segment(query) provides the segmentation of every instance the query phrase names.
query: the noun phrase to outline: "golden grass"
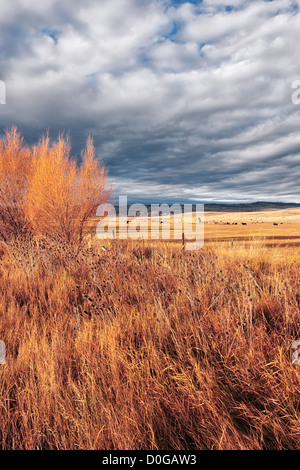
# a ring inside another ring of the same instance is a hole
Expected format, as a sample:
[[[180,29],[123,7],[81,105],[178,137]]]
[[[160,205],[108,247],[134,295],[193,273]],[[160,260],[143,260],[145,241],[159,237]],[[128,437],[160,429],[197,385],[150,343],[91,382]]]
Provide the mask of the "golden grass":
[[[300,444],[299,410],[300,404],[299,389],[300,367],[291,363],[291,342],[300,337],[299,247],[268,247],[253,243],[207,243],[200,252],[180,251],[180,243],[107,241],[103,243],[95,240],[90,248],[84,246],[77,255],[70,245],[39,239],[2,246],[0,272],[0,339],[6,342],[7,363],[0,366],[0,449],[161,449],[298,449]]]

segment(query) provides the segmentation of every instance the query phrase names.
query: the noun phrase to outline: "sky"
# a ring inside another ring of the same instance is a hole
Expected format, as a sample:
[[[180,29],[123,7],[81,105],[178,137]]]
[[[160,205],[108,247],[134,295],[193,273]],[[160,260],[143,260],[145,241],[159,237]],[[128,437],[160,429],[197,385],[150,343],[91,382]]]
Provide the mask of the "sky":
[[[129,202],[149,203],[158,201],[241,202],[269,201],[300,202],[300,104],[292,103],[293,82],[300,79],[300,0],[227,0],[189,0],[46,0],[42,2],[26,0],[0,0],[0,79],[6,84],[6,105],[0,104],[0,135],[14,123],[28,144],[36,143],[48,129],[52,140],[62,131],[70,136],[73,154],[79,157],[88,136],[93,135],[97,155],[107,167],[116,198],[120,195],[127,196]]]

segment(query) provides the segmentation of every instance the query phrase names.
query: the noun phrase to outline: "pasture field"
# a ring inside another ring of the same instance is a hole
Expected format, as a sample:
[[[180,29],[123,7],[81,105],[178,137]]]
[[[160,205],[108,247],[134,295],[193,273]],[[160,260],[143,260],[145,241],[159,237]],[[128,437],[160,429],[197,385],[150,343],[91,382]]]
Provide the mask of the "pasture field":
[[[256,212],[236,212],[232,213],[224,212],[205,212],[202,218],[205,244],[216,242],[221,243],[226,242],[235,244],[241,242],[269,246],[300,246],[300,209],[285,209],[283,210],[272,210]],[[146,239],[154,244],[156,239],[162,239],[162,232],[165,227],[170,227],[170,239],[165,241],[181,242],[181,235],[184,230],[182,221],[185,219],[193,223],[193,230],[195,230],[195,225],[196,221],[194,215],[188,213],[181,216],[170,217],[166,216],[142,217],[135,219],[139,221],[141,234],[140,239]],[[108,227],[108,237],[118,239],[120,233],[125,234],[133,220],[132,217],[125,218],[117,219],[115,231]],[[90,219],[85,230],[94,237],[96,233],[96,228],[101,218]],[[151,231],[151,223],[155,224],[156,229]]]
[[[6,363],[0,365],[0,449],[200,450],[228,449],[239,450],[300,449],[300,366],[292,362],[292,342],[300,338],[300,284],[299,211],[278,211],[270,213],[227,214],[210,212],[205,215],[205,244],[201,251],[187,251],[181,248],[181,241],[152,241],[98,240],[96,236],[86,236],[87,242],[81,248],[45,238],[24,240],[0,246],[0,338],[6,344]],[[96,225],[92,219],[90,229]]]
[[[205,239],[207,243],[212,240],[225,241],[247,241],[267,245],[300,246],[300,209],[289,209],[287,210],[273,210],[257,212],[229,213],[205,213]],[[243,223],[248,225],[242,225]]]

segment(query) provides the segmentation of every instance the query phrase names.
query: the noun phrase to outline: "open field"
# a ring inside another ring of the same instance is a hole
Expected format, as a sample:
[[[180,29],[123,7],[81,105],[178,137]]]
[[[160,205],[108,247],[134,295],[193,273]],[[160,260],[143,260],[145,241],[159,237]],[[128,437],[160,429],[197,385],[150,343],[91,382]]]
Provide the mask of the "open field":
[[[232,241],[236,242],[241,241],[255,243],[266,245],[300,246],[300,209],[286,209],[284,210],[275,210],[256,212],[232,213],[205,213],[205,239],[207,243],[214,240],[223,241]],[[241,225],[245,223],[248,225]]]
[[[300,246],[300,209],[286,209],[282,210],[272,210],[256,212],[205,212],[202,220],[204,221],[204,239],[206,244],[213,242],[226,242],[235,244],[239,242],[250,243],[265,245]],[[140,222],[141,238],[151,240],[151,237],[155,239],[162,238],[162,232],[166,226],[170,228],[170,240],[179,241],[182,239],[183,226],[182,221],[183,217],[177,215],[175,218],[166,216],[144,217],[139,218]],[[118,238],[127,231],[134,218],[125,218],[117,219],[116,228],[113,234],[111,229],[108,230],[110,237]],[[97,223],[101,219],[90,219],[88,226],[87,231],[95,236]],[[185,214],[184,217],[187,221],[194,221],[193,229],[195,230],[195,217],[191,214]],[[155,230],[150,231],[152,224],[157,224]]]
[[[298,246],[283,246],[278,239],[275,246],[240,241],[233,245],[210,241],[198,252],[181,250],[180,242],[92,240],[78,251],[76,247],[39,238],[1,246],[0,279],[0,339],[6,343],[6,364],[0,366],[0,449],[182,449],[298,449],[300,445],[300,366],[291,362],[291,343],[300,337],[300,254]],[[206,233],[231,237],[236,227],[205,224]],[[263,225],[248,225],[237,228],[239,237],[242,230],[262,229]],[[263,227],[285,231],[285,225],[271,227],[274,215]],[[286,225],[286,237],[294,225],[291,218]]]

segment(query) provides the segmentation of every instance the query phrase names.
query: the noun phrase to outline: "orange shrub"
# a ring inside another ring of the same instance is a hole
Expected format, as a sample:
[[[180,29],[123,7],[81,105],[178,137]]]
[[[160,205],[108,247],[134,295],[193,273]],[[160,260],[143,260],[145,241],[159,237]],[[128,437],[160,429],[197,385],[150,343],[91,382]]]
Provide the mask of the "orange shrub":
[[[107,176],[107,172],[103,165],[96,159],[92,138],[88,138],[85,149],[82,155],[82,163],[79,168],[74,160],[70,157],[70,140],[60,135],[57,142],[50,145],[49,136],[45,136],[31,149],[24,145],[23,140],[15,127],[11,129],[6,132],[4,138],[0,142],[0,234],[5,241],[11,235],[15,236],[30,228],[36,234],[53,236],[72,242],[81,242],[83,234],[83,228],[87,219],[96,213],[97,206],[108,201],[111,191]]]
[[[30,173],[32,158],[32,154],[29,148],[23,144],[23,140],[15,127],[12,127],[11,130],[6,130],[4,137],[0,141],[0,235],[5,241],[13,236],[17,236],[25,232],[28,226],[24,213],[24,206],[26,194],[29,183]]]

